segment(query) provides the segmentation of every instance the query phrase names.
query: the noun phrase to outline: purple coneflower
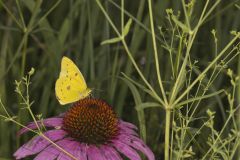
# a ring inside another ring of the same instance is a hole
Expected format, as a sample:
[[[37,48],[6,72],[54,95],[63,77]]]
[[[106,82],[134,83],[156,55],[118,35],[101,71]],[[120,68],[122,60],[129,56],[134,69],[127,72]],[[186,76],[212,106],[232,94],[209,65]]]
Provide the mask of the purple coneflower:
[[[56,159],[61,160],[71,160],[71,154],[75,159],[84,160],[122,160],[125,156],[131,160],[142,160],[138,152],[138,151],[142,152],[149,160],[155,160],[154,156],[152,152],[138,136],[136,132],[136,128],[133,124],[119,120],[110,106],[104,100],[87,98],[77,102],[62,116],[45,119],[39,123],[39,125],[43,124],[45,128],[49,129],[42,134],[57,145],[53,144],[48,140],[42,136],[37,136],[19,148],[14,154],[16,159],[21,159],[36,154],[34,160],[52,160]],[[36,123],[32,122],[26,127],[33,129],[37,129]],[[24,128],[19,131],[20,135],[29,131],[28,129]],[[70,156],[57,147],[58,146],[65,150]]]

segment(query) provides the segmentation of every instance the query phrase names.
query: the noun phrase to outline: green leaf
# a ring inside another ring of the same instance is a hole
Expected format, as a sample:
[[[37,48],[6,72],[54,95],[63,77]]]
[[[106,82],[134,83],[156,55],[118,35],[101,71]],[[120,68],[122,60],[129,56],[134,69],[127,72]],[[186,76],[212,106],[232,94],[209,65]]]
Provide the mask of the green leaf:
[[[122,32],[124,38],[127,34],[128,34],[132,23],[132,19],[130,18],[125,26],[123,30],[123,34]]]
[[[135,102],[136,105],[138,105],[142,103],[140,95],[137,89],[133,83],[127,79],[125,78],[121,78],[128,86],[130,89],[133,95]]]
[[[236,6],[238,10],[239,9],[240,11],[240,5],[236,4],[235,3],[235,8]]]
[[[165,108],[158,103],[152,102],[144,102],[146,103],[141,103],[136,106],[136,110],[142,110],[146,108],[160,107],[164,109]]]
[[[109,44],[116,43],[122,40],[122,37],[114,37],[116,38],[109,39],[102,42],[101,41],[101,45]]]
[[[58,35],[59,35],[58,40],[59,38],[59,42],[62,44],[60,45],[64,45],[64,44],[66,40],[70,30],[70,26],[71,24],[69,19],[67,17],[64,21],[64,23],[62,25]]]
[[[140,94],[137,89],[135,85],[132,82],[125,78],[121,78],[128,86],[130,89],[133,95],[136,106],[135,109],[136,107],[139,123],[140,127],[140,131],[141,137],[142,137],[145,142],[146,140],[146,130],[145,115],[143,110],[138,110],[137,107],[139,104],[142,104],[142,102]]]
[[[123,31],[122,35],[124,36],[118,37],[117,37],[103,41],[102,43],[101,41],[101,45],[109,44],[116,43],[122,41],[123,37],[125,37],[128,33],[130,29],[132,23],[132,19],[130,18],[124,28]]]

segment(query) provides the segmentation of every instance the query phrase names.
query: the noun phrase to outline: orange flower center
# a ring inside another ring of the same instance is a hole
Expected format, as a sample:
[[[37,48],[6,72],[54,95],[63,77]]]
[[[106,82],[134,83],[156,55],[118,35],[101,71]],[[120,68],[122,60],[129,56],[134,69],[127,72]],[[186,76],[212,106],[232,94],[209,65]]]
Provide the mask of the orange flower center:
[[[82,142],[89,144],[103,144],[107,142],[115,136],[117,135],[118,129],[118,120],[116,115],[112,109],[105,101],[99,99],[95,99],[87,98],[79,101],[74,104],[73,105],[65,114],[63,121],[63,129],[67,131],[70,136]]]

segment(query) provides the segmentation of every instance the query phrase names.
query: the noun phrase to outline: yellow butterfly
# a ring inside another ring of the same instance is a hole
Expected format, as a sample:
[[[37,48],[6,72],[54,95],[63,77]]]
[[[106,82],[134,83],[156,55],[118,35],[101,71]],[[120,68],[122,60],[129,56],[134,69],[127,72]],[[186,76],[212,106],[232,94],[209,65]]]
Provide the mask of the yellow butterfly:
[[[90,95],[91,91],[91,89],[87,88],[87,85],[82,74],[78,68],[74,63],[73,61],[66,57],[63,57],[61,63],[61,71],[59,77],[56,82],[55,86],[55,90],[56,96],[60,104],[62,104],[62,105],[70,103],[75,102],[86,97]]]

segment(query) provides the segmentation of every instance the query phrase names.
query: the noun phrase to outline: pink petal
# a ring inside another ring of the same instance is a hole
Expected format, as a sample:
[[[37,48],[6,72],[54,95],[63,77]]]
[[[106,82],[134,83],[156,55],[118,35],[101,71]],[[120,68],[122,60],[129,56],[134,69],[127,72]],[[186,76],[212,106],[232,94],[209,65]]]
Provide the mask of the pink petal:
[[[87,150],[87,155],[88,159],[86,160],[108,160],[104,156],[101,152],[96,146],[90,145],[88,149]]]
[[[112,146],[102,145],[100,148],[100,150],[103,154],[106,158],[107,156],[107,160],[122,160],[122,159],[116,150],[111,147]]]
[[[16,159],[20,159],[25,157],[31,155],[35,154],[39,152],[50,144],[50,142],[41,136],[36,136],[38,137],[35,137],[19,148],[14,154],[14,157],[15,155]],[[47,137],[53,141],[55,141],[63,138],[67,133],[63,130],[51,130],[44,133],[43,134]]]
[[[44,125],[44,127],[61,127],[63,122],[63,118],[58,118],[54,117],[56,118],[48,118],[41,121],[38,121],[38,124],[40,127]],[[16,134],[20,135],[29,131],[30,130],[26,129],[29,128],[32,129],[37,129],[37,127],[35,123],[33,122],[29,123],[26,127],[28,128],[26,128],[23,128]]]
[[[119,141],[123,142],[137,150],[141,151],[142,152],[147,156],[149,160],[155,160],[154,154],[153,153],[145,144],[142,140],[137,137],[129,135],[130,136],[124,135],[119,135],[118,137]]]
[[[67,152],[77,159],[82,160],[87,160],[87,145],[81,144],[79,142],[72,140],[74,139],[68,138],[64,138],[66,139],[61,140],[55,143],[58,145]],[[39,154],[36,158],[38,158],[38,160],[45,160],[44,157],[53,157],[58,159],[56,160],[72,160],[72,158],[70,156],[63,152],[55,146],[53,145],[51,145]],[[51,152],[48,151],[50,150]]]
[[[54,147],[55,146],[51,146],[49,147],[48,147],[43,151],[38,154],[34,159],[35,160],[55,160],[60,153],[61,152]]]
[[[59,156],[58,156],[57,160],[72,160],[72,158],[68,156],[68,155],[63,152],[60,152]],[[66,151],[68,152],[70,151],[67,151],[67,148]]]
[[[78,154],[80,153],[78,152],[82,153],[81,152],[77,147],[81,144],[80,143],[75,141],[69,140],[71,141],[67,141],[65,145],[63,146],[66,151],[78,159],[84,159],[82,158],[87,159],[83,157],[82,154]],[[58,160],[72,160],[72,158],[63,152],[61,152],[58,157]]]
[[[46,148],[36,156],[34,160],[52,160],[57,158],[63,160],[71,160],[73,159],[68,156],[58,148],[54,145],[52,144]],[[72,141],[68,138],[64,138],[66,139],[63,139],[54,143],[58,144],[57,145],[69,153],[68,151],[70,150],[69,145]]]
[[[122,142],[118,140],[114,140],[113,142],[113,146],[120,152],[131,160],[141,160],[141,159],[137,152],[129,146],[124,143],[122,143]]]
[[[75,151],[74,149],[74,154],[78,159],[83,160],[87,160],[87,145],[85,144],[81,144],[78,142],[74,142],[77,143],[76,146]]]
[[[122,123],[119,123],[118,125],[119,129],[119,133],[122,134],[124,134],[129,135],[129,134],[133,135],[138,136],[138,135],[133,128],[130,128]]]
[[[131,123],[120,120],[119,119],[119,123],[131,129],[139,130],[138,129],[135,125],[134,125]]]

